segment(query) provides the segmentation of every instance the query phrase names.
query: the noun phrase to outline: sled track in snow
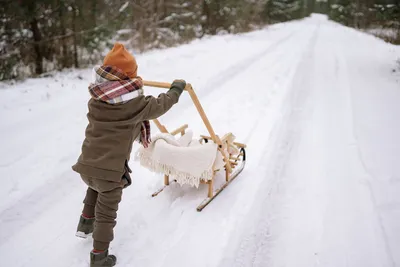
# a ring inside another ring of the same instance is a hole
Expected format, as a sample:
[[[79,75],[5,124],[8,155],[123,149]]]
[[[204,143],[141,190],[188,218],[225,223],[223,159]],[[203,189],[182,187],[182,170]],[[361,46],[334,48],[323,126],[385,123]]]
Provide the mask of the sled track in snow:
[[[391,248],[390,248],[388,235],[384,225],[383,220],[378,208],[375,194],[371,185],[371,180],[379,180],[370,169],[366,163],[364,159],[356,132],[355,119],[355,114],[352,105],[351,107],[352,127],[355,140],[355,144],[357,151],[359,161],[365,172],[370,178],[366,180],[367,187],[370,194],[373,205],[374,212],[375,212],[380,231],[384,241],[385,249],[391,264],[391,267],[396,267],[396,265]],[[336,52],[337,76],[346,77],[346,84],[351,84],[351,79],[349,78],[348,65],[347,59],[343,57],[343,56]],[[354,103],[351,87],[348,91],[348,96],[350,103]],[[339,68],[339,66],[344,67],[344,70]]]
[[[223,70],[210,79],[208,81],[204,86],[206,88],[217,88],[224,84],[228,81],[233,77],[237,77],[240,73],[251,67],[262,60],[264,57],[273,52],[283,43],[296,36],[299,32],[292,31],[292,32],[283,37],[276,42],[272,43],[263,50],[247,58],[224,70]],[[201,90],[199,94],[202,98],[208,95],[213,91],[211,90]]]
[[[34,219],[39,217],[53,207],[54,203],[54,196],[62,196],[66,198],[77,190],[81,190],[79,186],[80,181],[77,176],[75,180],[70,180],[66,177],[61,176],[59,179],[55,179],[41,187],[35,190],[35,192],[14,204],[0,213],[0,218],[7,218],[0,221],[0,228],[8,230],[6,231],[0,231],[0,245],[7,243],[10,238],[15,234],[18,233],[18,229],[23,229],[25,226],[30,224]],[[71,183],[67,186],[60,185],[67,181]],[[25,207],[31,207],[28,209]]]
[[[273,53],[277,49],[278,49],[280,44],[287,42],[295,36],[301,34],[301,32],[293,31],[281,38],[277,41],[270,44],[263,50],[244,59],[239,62],[234,64],[223,70],[219,72],[209,79],[207,83],[203,86],[201,86],[205,88],[196,92],[200,100],[204,100],[205,98],[210,96],[211,94],[215,93],[214,89],[219,88],[234,77],[255,65],[255,64],[259,62],[269,54]],[[192,108],[192,104],[189,100],[188,102],[180,104],[180,109]],[[177,110],[173,110],[167,114],[172,117],[171,114],[180,113]],[[193,84],[194,89],[196,90],[196,86],[197,85]]]
[[[278,63],[277,65],[278,66],[273,69],[273,73],[281,72],[289,73],[291,70],[295,69],[295,72],[298,72],[302,60],[304,60],[304,57],[308,56],[310,49],[306,46],[310,44],[308,43],[303,47],[306,48],[306,49],[301,56],[301,59],[299,63],[293,68],[293,66],[288,66],[284,64],[279,64],[278,61],[286,62],[286,61],[282,59],[294,57],[298,54],[298,51],[292,51],[292,53],[289,53],[285,50],[281,51],[284,53],[283,57],[278,56],[273,59],[273,64],[269,65],[272,66],[276,66],[275,63]],[[253,135],[258,131],[254,130],[261,125],[259,124],[266,123],[262,118],[264,117],[260,115],[260,120],[258,120],[256,124],[254,124],[252,128],[249,132],[249,135],[245,137],[242,142],[247,143],[251,140]],[[315,40],[318,29],[319,28],[315,29],[313,34],[309,42],[313,45],[315,45]],[[292,80],[288,79],[288,87],[289,85],[290,87],[293,82]],[[269,75],[272,74],[272,73],[269,73]]]
[[[239,242],[238,249],[240,250],[228,253],[236,256],[233,262],[224,260],[220,264],[221,267],[228,267],[269,266],[269,253],[270,231],[269,226],[278,211],[273,207],[279,203],[279,199],[272,199],[274,191],[278,190],[282,177],[286,170],[285,164],[291,155],[290,153],[296,144],[295,136],[298,134],[296,129],[301,126],[299,122],[304,113],[301,108],[306,100],[307,102],[308,91],[303,86],[303,90],[298,91],[294,89],[296,83],[300,83],[307,79],[301,70],[305,67],[312,70],[313,66],[309,64],[309,59],[313,52],[318,36],[318,26],[314,32],[303,54],[299,63],[296,67],[296,71],[290,89],[286,94],[284,102],[289,102],[291,105],[286,105],[281,120],[274,126],[267,143],[262,152],[263,156],[258,161],[266,164],[265,170],[266,176],[263,185],[255,194],[263,197],[257,200],[257,204],[255,204],[250,212],[258,215],[257,223],[249,235]],[[260,120],[260,125],[266,121]],[[247,139],[251,139],[252,133]]]

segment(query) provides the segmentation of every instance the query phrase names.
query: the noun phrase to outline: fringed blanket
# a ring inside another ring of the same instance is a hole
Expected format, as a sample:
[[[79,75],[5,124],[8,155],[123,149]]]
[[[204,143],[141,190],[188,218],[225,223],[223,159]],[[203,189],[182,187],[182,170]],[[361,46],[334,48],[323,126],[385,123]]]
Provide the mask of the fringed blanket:
[[[141,147],[136,153],[135,160],[140,162],[141,165],[154,172],[168,175],[177,181],[180,185],[187,184],[198,187],[201,180],[207,181],[212,179],[213,175],[213,170],[222,168],[224,165],[221,155],[217,149],[217,145],[212,142],[200,144],[198,140],[192,140],[193,132],[189,132],[178,140],[169,134],[160,134],[152,138],[153,140],[148,148]]]

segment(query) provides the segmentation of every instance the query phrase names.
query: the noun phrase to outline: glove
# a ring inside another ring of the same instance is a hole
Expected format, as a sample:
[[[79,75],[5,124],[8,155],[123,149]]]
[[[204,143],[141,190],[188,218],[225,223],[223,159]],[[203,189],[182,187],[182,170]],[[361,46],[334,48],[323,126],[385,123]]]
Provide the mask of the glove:
[[[181,95],[183,91],[186,86],[186,81],[184,80],[174,80],[171,86],[170,91],[174,91],[177,92],[179,96]]]

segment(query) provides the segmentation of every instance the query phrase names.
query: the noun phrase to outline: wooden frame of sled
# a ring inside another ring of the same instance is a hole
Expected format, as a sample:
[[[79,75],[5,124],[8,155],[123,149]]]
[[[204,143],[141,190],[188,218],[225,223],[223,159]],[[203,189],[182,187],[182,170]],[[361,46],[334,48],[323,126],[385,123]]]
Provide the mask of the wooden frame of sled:
[[[211,180],[207,181],[202,180],[201,182],[208,185],[208,194],[206,199],[197,207],[197,211],[201,211],[219,194],[241,173],[245,165],[246,157],[246,153],[245,151],[246,145],[233,141],[233,133],[227,133],[221,138],[217,135],[216,135],[195,92],[189,83],[185,86],[185,91],[188,92],[202,120],[208,131],[209,135],[201,135],[201,141],[207,142],[212,141],[218,145],[218,149],[221,153],[224,161],[225,183],[218,189],[214,190],[214,182],[216,174],[219,170],[215,170]],[[169,133],[173,135],[179,134],[184,135],[188,125],[186,124],[170,132],[167,129],[164,125],[162,125],[158,119],[154,119],[153,121],[158,128],[162,133]],[[172,85],[169,83],[147,81],[143,81],[145,86],[169,89]],[[152,195],[153,198],[163,191],[166,187],[170,185],[170,180],[168,175],[164,175],[164,186],[153,194]],[[234,147],[241,152],[234,155],[229,153],[229,147]]]

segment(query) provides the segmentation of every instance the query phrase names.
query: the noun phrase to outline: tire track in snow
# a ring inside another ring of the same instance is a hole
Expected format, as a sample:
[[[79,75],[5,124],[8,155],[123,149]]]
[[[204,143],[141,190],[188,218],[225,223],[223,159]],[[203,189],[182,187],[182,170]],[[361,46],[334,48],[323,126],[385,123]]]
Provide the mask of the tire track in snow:
[[[35,218],[39,218],[49,210],[54,207],[54,200],[61,197],[68,198],[78,190],[82,191],[82,197],[84,193],[82,183],[78,177],[74,177],[74,180],[69,180],[67,173],[63,173],[58,179],[53,180],[37,190],[32,194],[26,196],[13,205],[9,207],[0,213],[0,229],[7,229],[7,231],[0,231],[0,248],[3,244],[7,244],[14,234],[20,233],[20,229],[24,229],[25,227],[33,222]],[[65,184],[67,181],[69,186],[63,186],[60,184]]]
[[[256,182],[251,178],[251,174],[247,170],[255,168],[261,158],[262,153],[255,153],[250,157],[255,157],[249,163],[242,175],[243,176],[234,183],[222,193],[229,199],[231,192],[241,188],[239,194],[235,195],[235,199],[231,199],[228,203],[223,201],[222,198],[217,201],[204,212],[211,213],[218,210],[232,211],[234,215],[230,215],[234,217],[225,218],[226,221],[234,220],[247,216],[241,212],[246,209],[242,205],[253,204],[249,200],[253,194],[252,192],[257,192],[258,187]],[[288,84],[290,84],[292,75],[297,72],[297,63],[301,61],[302,53],[297,54],[296,51],[284,54],[280,57],[281,52],[287,52],[291,45],[287,46],[280,46],[279,50],[275,50],[271,61],[268,54],[262,57],[259,63],[254,65],[249,69],[243,72],[240,78],[244,79],[249,76],[254,75],[253,69],[258,69],[267,62],[268,66],[274,67],[269,76],[274,76],[274,73],[281,72],[283,69],[287,75]],[[174,244],[171,245],[165,258],[172,257],[167,254],[174,254],[169,250],[179,249],[179,243],[182,244],[184,240],[190,238],[190,234],[190,229],[196,225],[195,223],[183,236],[181,232],[178,232],[179,238],[174,240]],[[268,133],[263,129],[257,132],[257,137],[252,138],[248,147],[251,151],[251,147],[255,148],[259,143]],[[269,97],[265,90],[262,90],[263,85],[262,80],[263,76],[258,76],[251,84],[257,84],[259,92],[262,94],[257,97],[262,102],[264,97]],[[212,95],[217,99],[225,94],[229,93],[230,95],[234,94],[229,86],[225,86],[223,91],[217,91],[216,95]],[[303,35],[303,39],[299,47],[299,51],[304,51],[305,47],[309,42]],[[281,64],[277,67],[273,62],[280,59],[285,63],[293,61],[293,64]],[[269,117],[258,114],[258,120],[263,121],[265,124]],[[233,99],[228,99],[236,102],[241,100],[242,94],[238,93]],[[274,109],[278,109],[282,101],[279,99],[273,99],[274,102],[278,102]],[[219,109],[224,109],[217,102],[211,105]],[[213,249],[214,253],[218,253],[219,249]],[[285,90],[282,90],[281,94],[285,95]],[[307,30],[307,35],[312,36],[312,30],[310,35]],[[293,60],[293,55],[299,56]],[[258,106],[258,101],[254,106]],[[240,87],[234,91],[240,90]],[[299,37],[302,36],[300,32]],[[231,244],[224,244],[228,246]],[[208,103],[211,101],[205,101]],[[248,116],[244,116],[244,119]],[[242,184],[249,183],[246,185]]]
[[[286,88],[289,83],[291,83],[291,78],[296,68],[296,63],[299,59],[299,55],[305,49],[301,46],[293,50],[293,44],[289,40],[310,35],[308,28],[300,30],[294,30],[283,38],[266,49],[266,53],[258,57],[256,61],[242,70],[240,77],[236,76],[232,78],[226,77],[225,82],[227,86],[220,84],[220,88],[216,90],[200,90],[205,94],[200,98],[202,103],[206,105],[207,114],[212,122],[219,121],[219,116],[214,115],[222,112],[220,110],[229,110],[230,116],[225,118],[230,121],[230,117],[237,117],[232,111],[231,103],[240,103],[239,109],[246,109],[243,105],[243,89],[258,90],[264,87],[254,100],[253,106],[267,108],[269,109],[269,105],[279,105],[282,103],[276,99],[283,93],[279,90],[277,91],[273,88],[266,88],[266,84],[270,84],[273,87],[279,83],[279,89]],[[247,121],[236,121],[235,125],[213,124],[215,130],[220,133],[230,131],[234,133],[240,133],[240,141],[247,144],[251,139],[252,135],[263,120],[264,115],[260,115],[257,109],[249,110],[244,110],[238,115],[243,116],[247,111]],[[240,86],[236,86],[233,84],[240,84],[240,81],[235,83],[237,78],[244,80],[250,75],[262,67],[264,73],[267,73],[265,78],[259,76],[255,87],[248,84],[254,84],[254,81],[246,81],[244,87]],[[251,125],[247,132],[243,132],[239,129],[234,129],[239,125]],[[195,110],[191,107],[193,116],[198,117]],[[174,120],[179,118],[179,116],[171,116]],[[221,99],[226,99],[222,102],[217,100]],[[287,62],[293,62],[293,64],[287,64]],[[230,96],[228,102],[226,96]],[[262,109],[260,114],[264,114]],[[233,68],[240,67],[235,65]],[[165,121],[169,122],[167,118]],[[278,77],[280,78],[274,81]]]
[[[285,64],[281,64],[277,67],[281,67],[287,75],[286,83],[284,83],[283,89],[288,87],[293,86],[293,78],[300,72],[301,64],[304,63],[304,59],[310,52],[310,42],[311,46],[315,45],[316,35],[317,35],[318,27],[310,37],[309,41],[299,50],[303,51],[296,65],[287,66],[287,60]],[[265,125],[269,123],[265,118],[265,114],[261,114],[257,122],[249,132],[248,136],[244,138],[246,144],[253,141],[259,140],[259,138],[253,138],[256,133],[263,132],[261,129],[257,130],[263,124]],[[287,52],[284,58],[276,58],[276,60],[282,60],[283,63],[285,58],[290,58],[293,60],[294,56],[299,54],[299,51],[295,51],[291,54]],[[284,96],[285,98],[277,104],[279,105],[285,105],[285,100],[291,92],[286,92]],[[281,69],[274,68],[274,73],[279,72]],[[262,150],[261,156],[267,151]],[[281,122],[283,119],[282,117],[277,123]],[[278,108],[274,110],[280,110]],[[259,158],[262,159],[262,157]]]
[[[158,241],[165,244],[163,247],[155,246],[153,253],[157,253],[159,257],[157,261],[153,260],[151,266],[163,266],[166,264],[172,264],[171,258],[174,258],[174,251],[181,251],[181,245],[194,237],[191,234],[198,225],[202,225],[202,227],[207,227],[207,217],[203,218],[198,217],[195,221],[191,222],[190,225],[183,224],[175,229],[170,229],[167,224],[166,227],[161,226],[164,232],[168,233],[168,239],[161,239]],[[260,58],[257,63],[254,64],[241,73],[241,76],[237,79],[245,79],[254,75],[253,70],[259,69],[261,66],[265,66],[266,62],[272,66],[274,66],[274,60],[278,61],[280,59],[286,63],[291,61],[293,55],[296,55],[296,52],[286,53],[285,55],[286,50],[291,46],[288,42],[288,46],[280,46],[278,50],[274,50],[274,55],[272,55],[272,61],[268,60],[271,55],[268,53]],[[159,231],[159,229],[154,229],[154,224],[157,225],[156,223],[148,223],[150,224],[135,237],[134,247],[141,247],[139,244],[149,243],[153,241],[147,240],[149,237],[154,236],[154,231]],[[198,203],[205,195],[196,193],[199,190],[187,190],[186,193],[189,191],[193,195],[187,194],[183,195],[178,193],[178,198],[175,198],[169,206],[174,205],[178,202],[183,201],[193,203],[193,197],[197,195]],[[229,211],[233,207],[221,207],[225,203],[220,199],[216,200],[215,204],[207,208],[207,211],[202,212],[202,216],[205,216],[205,212],[211,214],[216,210],[220,209]],[[292,64],[281,64],[280,67],[276,67],[270,75],[283,69],[291,73],[296,73],[296,63]],[[225,86],[222,90],[218,90],[211,96],[216,99],[223,98],[223,95],[232,95],[231,87]],[[127,260],[126,264],[129,262],[136,265],[141,265],[150,266],[145,259],[145,255],[138,256],[138,257]],[[162,207],[156,216],[152,217],[152,221],[159,221],[168,216],[168,211],[165,210],[166,207]],[[213,103],[207,107],[207,111],[214,108],[221,110],[221,107],[218,102],[213,102],[213,99],[201,99],[206,103]],[[240,103],[241,99],[241,94],[234,95],[232,100]],[[169,190],[163,194],[168,194],[169,198],[176,193],[169,192]],[[183,215],[180,221],[180,223],[188,218]],[[181,211],[190,214],[191,210],[187,211],[185,209]],[[219,250],[213,248],[213,253],[218,253]],[[119,241],[124,243],[129,241],[123,239]],[[257,81],[263,78],[262,76],[257,77]],[[181,188],[176,188],[174,189],[183,192]],[[226,194],[229,191],[235,189],[226,189]],[[265,90],[261,91],[265,98]],[[185,259],[181,259],[181,263],[185,263]],[[234,91],[240,90],[242,88],[236,88]],[[297,36],[302,36],[299,31]],[[299,49],[300,50],[304,49],[302,45]],[[257,162],[257,157],[252,161]],[[164,200],[157,199],[154,201],[162,201]],[[262,130],[259,134],[263,135]],[[234,83],[235,79],[230,81]],[[240,186],[238,183],[235,187]],[[308,44],[307,40],[304,44]],[[281,52],[284,56],[280,56]],[[297,57],[301,58],[301,54]],[[189,207],[193,210],[194,207]],[[232,204],[236,201],[235,199]],[[256,140],[251,140],[255,142]]]
[[[288,41],[300,33],[293,30],[293,31],[269,45],[263,50],[244,59],[239,62],[234,64],[223,70],[219,72],[209,79],[209,81],[204,85],[202,85],[203,90],[196,91],[197,96],[202,100],[208,97],[213,93],[214,93],[214,89],[217,89],[222,86],[229,81],[235,78],[231,77],[237,77],[239,73],[241,73],[249,69],[253,66],[261,61],[265,56],[274,52],[279,46],[279,45]],[[185,103],[180,104],[179,111],[175,109],[168,113],[169,117],[174,117],[175,115],[180,113],[185,109],[192,108],[193,104],[190,100]],[[197,87],[193,84],[195,91]],[[168,122],[168,118],[166,121]]]
[[[384,243],[387,256],[390,262],[392,267],[395,267],[396,265],[391,248],[389,244],[389,239],[383,221],[381,214],[379,211],[375,195],[371,184],[371,180],[379,180],[370,169],[366,163],[363,156],[358,138],[357,133],[355,122],[356,121],[354,109],[355,104],[352,93],[352,89],[353,88],[349,87],[347,93],[348,93],[347,97],[350,104],[349,106],[351,117],[352,135],[354,139],[354,144],[356,148],[359,162],[363,168],[365,173],[369,176],[370,179],[366,179],[366,182],[370,196],[373,205],[374,213],[376,214],[377,222],[379,226]],[[344,70],[337,72],[341,72],[341,77],[345,77],[347,86],[351,84],[351,80],[349,77],[348,63],[345,57],[339,53],[337,53],[336,60],[338,61],[338,65],[341,65]]]
[[[299,133],[296,129],[301,126],[300,122],[304,114],[302,108],[307,98],[307,85],[301,90],[295,90],[296,83],[300,89],[302,86],[296,81],[306,81],[308,77],[303,75],[306,66],[310,69],[309,61],[317,41],[319,27],[317,27],[314,32],[305,51],[303,53],[302,58],[296,68],[295,78],[291,82],[291,89],[285,97],[284,114],[272,131],[268,140],[267,144],[262,151],[263,155],[258,162],[266,162],[271,163],[272,169],[265,167],[258,168],[258,173],[266,173],[269,178],[264,181],[258,189],[256,195],[260,197],[253,206],[251,214],[259,214],[258,219],[251,226],[245,225],[241,226],[245,228],[244,233],[249,232],[249,235],[240,241],[236,251],[228,253],[230,255],[235,255],[234,258],[222,259],[220,266],[228,267],[269,266],[269,247],[271,240],[271,235],[269,227],[271,222],[277,215],[273,205],[279,205],[279,199],[275,199],[271,200],[272,195],[279,190],[279,186],[286,169],[286,164],[291,156],[291,152],[296,143]],[[266,123],[262,119],[260,123]]]
[[[385,236],[381,236],[376,216],[372,211],[368,194],[358,179],[365,177],[357,162],[356,154],[348,145],[352,146],[350,121],[346,116],[350,114],[348,97],[350,76],[343,67],[342,61],[338,66],[339,80],[325,75],[333,70],[338,57],[336,49],[335,54],[326,56],[317,63],[309,62],[320,68],[327,65],[326,73],[317,79],[319,88],[313,88],[317,102],[310,104],[308,108],[315,108],[319,114],[313,114],[310,124],[298,124],[296,110],[288,111],[294,114],[285,119],[281,130],[277,130],[278,140],[277,145],[281,144],[268,162],[274,167],[270,172],[266,167],[266,174],[272,173],[270,181],[265,180],[251,214],[259,214],[255,222],[249,222],[244,226],[250,234],[240,243],[238,250],[229,254],[233,259],[223,261],[220,266],[378,266],[395,266],[385,243]],[[316,55],[330,47],[328,38],[329,30],[325,29],[319,33],[320,44],[313,50]],[[308,126],[316,129],[295,132],[297,125],[304,128]],[[276,231],[285,220],[284,215],[288,220],[282,228],[286,233]],[[322,152],[312,145],[323,147],[330,151]],[[300,97],[299,101],[289,102],[295,106],[303,101]],[[302,147],[297,155],[295,148],[299,143]],[[303,157],[311,156],[311,161],[299,159]],[[307,141],[301,141],[292,138],[302,138],[301,133]],[[281,212],[287,204],[289,212]],[[297,161],[293,162],[289,153],[293,149],[292,157]],[[294,129],[284,125],[294,124]],[[305,81],[312,82],[305,74]],[[302,180],[297,180],[297,171],[300,176]],[[271,231],[279,236],[276,240]],[[313,151],[309,154],[304,150],[309,149]],[[322,160],[315,160],[319,156],[323,156]],[[311,168],[317,171],[303,171]],[[286,171],[290,176],[285,177]],[[337,161],[336,157],[343,157]],[[302,88],[306,84],[300,84]],[[286,162],[292,162],[289,166]],[[313,166],[314,163],[321,166]]]
[[[272,53],[277,49],[278,49],[281,44],[288,41],[295,36],[297,32],[293,31],[288,34],[277,41],[268,46],[263,50],[255,54],[220,72],[210,79],[204,86],[206,88],[217,88],[221,86],[235,77],[238,77],[238,74],[243,72],[250,68],[264,59],[268,55]],[[198,95],[203,98],[208,95],[213,91],[209,90],[202,90]],[[296,35],[299,35],[298,31]]]

